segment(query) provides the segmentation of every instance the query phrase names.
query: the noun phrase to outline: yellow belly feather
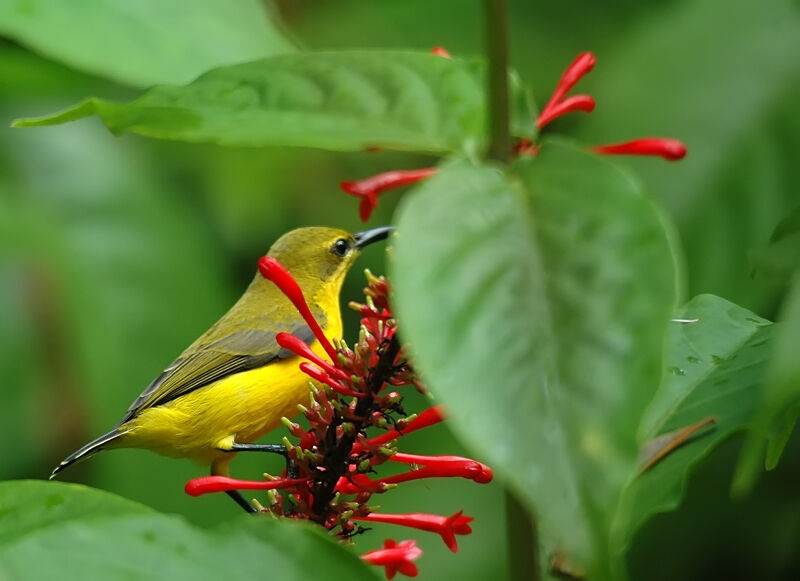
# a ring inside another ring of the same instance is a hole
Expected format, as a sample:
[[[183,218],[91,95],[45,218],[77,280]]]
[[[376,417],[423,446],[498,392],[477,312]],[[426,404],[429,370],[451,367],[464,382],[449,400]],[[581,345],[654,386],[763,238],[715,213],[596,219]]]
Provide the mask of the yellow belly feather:
[[[115,444],[121,447],[142,447],[167,456],[189,458],[203,464],[211,464],[228,456],[232,460],[233,454],[219,450],[234,442],[249,443],[278,426],[282,416],[293,417],[298,413],[297,405],[308,401],[309,377],[299,370],[300,359],[296,356],[284,360],[272,362],[263,367],[231,375],[162,405],[146,409],[123,426],[125,432]],[[341,321],[333,321],[326,331],[333,331],[330,336],[341,337]],[[310,348],[324,358],[328,358],[319,342],[315,341]],[[227,458],[220,464],[228,465]]]

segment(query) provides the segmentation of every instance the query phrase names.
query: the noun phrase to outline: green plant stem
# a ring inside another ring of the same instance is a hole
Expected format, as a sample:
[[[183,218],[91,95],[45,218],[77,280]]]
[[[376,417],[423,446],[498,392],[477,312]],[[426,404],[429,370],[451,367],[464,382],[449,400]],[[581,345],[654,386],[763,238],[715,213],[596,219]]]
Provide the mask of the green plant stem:
[[[511,158],[510,116],[508,78],[508,52],[507,9],[506,0],[484,0],[486,50],[489,70],[488,80],[490,139],[487,158],[505,163]],[[505,494],[508,543],[509,567],[512,581],[534,581],[540,578],[538,559],[538,544],[534,522],[526,509],[508,488]]]
[[[489,69],[488,80],[490,139],[488,153],[488,158],[502,162],[506,162],[510,159],[511,145],[509,126],[510,115],[509,108],[507,10],[506,0],[484,0],[485,24],[485,38]]]

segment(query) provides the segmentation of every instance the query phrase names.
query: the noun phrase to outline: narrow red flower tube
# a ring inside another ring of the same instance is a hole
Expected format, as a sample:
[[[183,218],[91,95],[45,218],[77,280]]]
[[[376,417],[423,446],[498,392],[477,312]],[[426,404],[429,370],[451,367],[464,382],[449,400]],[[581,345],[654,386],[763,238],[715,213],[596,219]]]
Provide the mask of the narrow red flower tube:
[[[381,173],[359,181],[344,181],[340,183],[340,188],[346,193],[362,198],[359,208],[362,221],[366,222],[377,205],[377,196],[388,190],[418,182],[431,176],[436,172],[436,168],[422,168],[415,170],[398,170]]]
[[[444,421],[444,409],[438,405],[429,408],[421,412],[412,420],[408,424],[401,433],[394,429],[366,441],[368,446],[380,446],[400,437]],[[353,452],[357,453],[362,451],[365,448],[357,443],[353,447]]]
[[[455,534],[464,535],[471,534],[472,530],[469,525],[475,518],[463,515],[463,510],[458,512],[449,517],[438,515],[423,513],[391,514],[373,513],[363,516],[352,517],[356,520],[400,525],[438,534],[454,554],[458,549]]]
[[[633,155],[658,156],[671,161],[676,161],[681,159],[686,155],[687,151],[686,146],[680,141],[675,139],[659,138],[642,138],[622,143],[597,146],[589,148],[590,150],[600,154],[621,155]]]
[[[595,107],[595,101],[590,95],[575,95],[546,108],[538,117],[536,123],[538,128],[541,129],[548,124],[557,118],[574,111],[592,112]]]
[[[595,56],[590,52],[585,52],[578,55],[565,71],[559,81],[550,99],[544,108],[543,113],[554,106],[561,101],[566,94],[573,88],[575,84],[593,68],[596,62]]]
[[[325,361],[312,351],[310,347],[297,337],[288,333],[281,332],[276,335],[276,341],[280,346],[293,352],[298,355],[307,359],[322,369],[331,376],[341,379],[347,379],[348,375],[343,371],[337,368]]]
[[[345,494],[356,494],[363,491],[382,492],[386,489],[384,485],[397,484],[420,479],[446,477],[460,477],[472,480],[479,483],[488,483],[493,477],[493,473],[488,467],[477,461],[465,458],[444,456],[436,457],[409,455],[401,455],[407,458],[398,461],[407,461],[413,463],[425,463],[422,467],[411,471],[387,477],[372,480],[362,474],[356,474],[341,478],[336,486],[336,491]],[[389,459],[395,458],[396,454]]]
[[[415,540],[406,540],[398,543],[391,539],[385,540],[383,549],[379,549],[368,552],[361,556],[361,559],[370,564],[385,567],[385,571],[387,579],[391,579],[399,572],[406,576],[413,577],[417,576],[418,570],[416,565],[412,562],[422,555],[422,550],[416,546]]]
[[[453,474],[474,480],[479,483],[489,483],[493,478],[493,472],[490,467],[474,459],[456,456],[429,456],[410,454],[398,452],[389,458],[390,461],[414,465],[420,464],[426,467],[432,467],[444,471],[453,470],[460,473]]]
[[[185,492],[191,496],[198,496],[209,493],[213,493],[234,490],[269,490],[287,488],[308,482],[308,478],[294,479],[281,478],[270,481],[249,481],[236,479],[224,476],[212,475],[190,480],[185,486]]]
[[[323,370],[307,362],[304,362],[299,365],[301,370],[312,378],[329,386],[335,391],[342,395],[350,397],[360,397],[364,394],[355,391],[335,381]]]
[[[274,283],[290,300],[309,326],[316,337],[322,345],[332,361],[336,361],[337,356],[336,351],[322,331],[318,323],[312,314],[298,284],[289,272],[274,257],[264,256],[259,260],[258,267],[263,277]]]

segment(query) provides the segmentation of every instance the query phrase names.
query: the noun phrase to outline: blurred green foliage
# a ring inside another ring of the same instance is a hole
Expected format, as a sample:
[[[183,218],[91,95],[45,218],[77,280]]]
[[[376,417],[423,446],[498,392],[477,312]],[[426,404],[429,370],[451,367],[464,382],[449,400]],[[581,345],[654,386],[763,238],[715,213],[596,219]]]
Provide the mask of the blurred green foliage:
[[[98,68],[77,69],[48,59],[12,40],[0,41],[0,427],[0,479],[43,478],[64,455],[113,425],[133,398],[171,360],[230,305],[253,274],[257,257],[282,233],[294,227],[319,223],[358,230],[356,200],[338,192],[337,182],[389,169],[427,165],[429,159],[411,154],[332,153],[297,149],[243,149],[153,141],[138,137],[114,138],[94,119],[54,128],[11,131],[10,120],[59,110],[91,94],[111,99],[131,99],[139,92],[86,73],[95,70],[124,81],[126,77]],[[510,1],[512,63],[544,103],[562,70],[581,50],[593,50],[599,63],[580,90],[594,94],[599,106],[590,118],[577,113],[552,126],[594,144],[660,133],[686,140],[690,154],[680,165],[651,159],[626,161],[659,199],[677,226],[685,263],[684,298],[711,291],[770,319],[778,314],[787,282],[751,275],[750,254],[766,248],[775,225],[799,203],[800,118],[795,110],[800,88],[800,7],[789,0],[689,0],[538,2]],[[799,442],[795,433],[777,470],[763,475],[751,497],[733,504],[727,497],[738,441],[715,454],[689,482],[689,499],[679,511],[653,519],[634,541],[630,560],[633,578],[797,578],[800,574]],[[300,44],[310,48],[429,48],[438,44],[464,57],[481,53],[480,5],[462,0],[371,2],[367,0],[278,2],[283,19]],[[476,518],[473,535],[459,539],[460,553],[453,557],[439,542],[425,542],[421,579],[473,579],[505,576],[501,486],[435,481],[404,487],[380,500],[385,510],[449,513],[465,507]],[[191,499],[182,493],[183,482],[200,473],[198,467],[133,449],[100,454],[65,476],[207,525],[235,517],[233,504],[222,496]],[[459,453],[458,445],[444,427],[408,437],[410,452]],[[234,465],[234,475],[248,476],[277,468],[261,458],[240,457]],[[397,196],[385,196],[372,223],[389,223]],[[369,249],[360,265],[382,273],[381,250]],[[350,276],[342,296],[358,299],[363,280],[356,273]],[[387,531],[376,524],[377,532],[359,541],[363,548],[377,546]],[[52,32],[55,41],[83,33],[65,24]],[[188,10],[182,20],[190,24],[202,16]]]

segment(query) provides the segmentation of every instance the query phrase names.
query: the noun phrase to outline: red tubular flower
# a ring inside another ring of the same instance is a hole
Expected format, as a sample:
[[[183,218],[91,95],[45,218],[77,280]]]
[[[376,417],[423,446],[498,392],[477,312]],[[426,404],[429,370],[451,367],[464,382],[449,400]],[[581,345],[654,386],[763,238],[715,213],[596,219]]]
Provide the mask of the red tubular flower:
[[[297,337],[289,333],[281,332],[276,335],[276,342],[282,347],[312,362],[326,373],[333,377],[340,379],[347,379],[348,375],[343,371],[325,361],[315,353],[311,349],[307,344]]]
[[[385,567],[385,571],[387,579],[391,579],[399,572],[406,576],[413,577],[417,576],[418,570],[416,565],[412,562],[422,555],[422,550],[416,546],[416,542],[413,540],[402,541],[398,543],[391,539],[387,539],[384,543],[384,548],[370,551],[361,556],[362,560],[373,565]]]
[[[536,122],[540,129],[561,115],[577,110],[591,112],[594,108],[594,100],[588,95],[579,95],[563,100],[566,95],[583,76],[590,72],[597,60],[591,52],[584,52],[577,57],[564,73],[550,99],[541,112]]]
[[[486,465],[473,459],[456,456],[427,456],[402,453],[398,452],[390,457],[389,460],[412,465],[422,465],[428,468],[432,468],[444,475],[445,472],[452,471],[452,476],[460,476],[471,479],[479,483],[487,483],[491,481],[493,477],[493,471]]]
[[[354,517],[355,520],[401,525],[439,534],[450,550],[455,553],[458,549],[455,534],[464,535],[471,534],[472,530],[469,525],[475,518],[463,515],[463,510],[458,512],[448,517],[438,515],[422,513],[395,514],[373,513],[363,516]]]
[[[389,431],[379,436],[369,439],[366,444],[372,447],[376,447],[387,443],[404,435],[435,424],[442,422],[445,418],[442,406],[435,406],[425,410],[419,414],[403,429],[402,433],[395,429]],[[363,446],[356,444],[353,450],[355,452],[359,452],[363,450]]]
[[[254,481],[240,480],[224,476],[212,475],[196,478],[189,481],[185,486],[185,492],[191,496],[199,496],[204,494],[234,490],[269,490],[287,488],[308,482],[307,478],[296,479],[280,478],[269,481]]]
[[[330,377],[329,373],[307,362],[303,362],[299,366],[301,370],[312,378],[329,386],[341,395],[353,397],[360,397],[362,394],[351,389],[334,380]]]
[[[548,124],[557,118],[573,111],[583,111],[589,113],[593,111],[595,107],[595,100],[590,96],[581,94],[570,97],[553,105],[542,112],[537,119],[536,123],[539,129],[541,129]]]
[[[649,156],[658,156],[671,161],[676,161],[681,159],[686,155],[687,150],[684,144],[679,140],[663,138],[642,138],[622,143],[590,147],[591,151],[602,154],[642,155]]]
[[[436,168],[422,168],[415,170],[399,170],[381,173],[359,181],[344,181],[340,183],[340,187],[344,192],[361,198],[359,208],[361,220],[366,222],[377,205],[377,196],[388,190],[418,182],[436,173]]]
[[[421,479],[443,477],[460,477],[472,480],[479,483],[486,483],[492,480],[493,474],[489,467],[477,461],[466,458],[451,456],[426,456],[403,454],[395,454],[389,459],[400,462],[424,465],[420,468],[396,475],[372,480],[362,474],[352,474],[339,480],[336,486],[336,491],[343,494],[355,494],[362,491],[383,492],[387,489],[386,485],[396,484]]]
[[[293,304],[309,326],[317,339],[322,345],[332,361],[336,361],[336,351],[322,331],[318,323],[312,314],[298,284],[289,272],[273,257],[265,256],[259,260],[258,267],[263,277],[274,283]]]

